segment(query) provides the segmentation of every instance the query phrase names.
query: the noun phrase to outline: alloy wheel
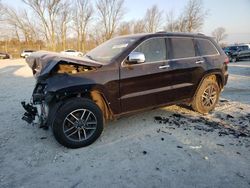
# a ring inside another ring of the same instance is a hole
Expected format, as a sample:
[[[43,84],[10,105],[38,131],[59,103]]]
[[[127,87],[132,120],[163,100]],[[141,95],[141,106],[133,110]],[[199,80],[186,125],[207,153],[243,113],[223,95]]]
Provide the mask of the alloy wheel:
[[[208,107],[209,107],[213,106],[216,102],[217,98],[217,94],[216,89],[213,85],[211,85],[207,87],[204,92],[202,96],[202,102],[203,106]]]
[[[92,136],[97,128],[97,119],[93,112],[87,109],[78,109],[69,113],[66,117],[63,122],[63,132],[66,137],[70,140],[77,142],[80,142],[86,140]]]

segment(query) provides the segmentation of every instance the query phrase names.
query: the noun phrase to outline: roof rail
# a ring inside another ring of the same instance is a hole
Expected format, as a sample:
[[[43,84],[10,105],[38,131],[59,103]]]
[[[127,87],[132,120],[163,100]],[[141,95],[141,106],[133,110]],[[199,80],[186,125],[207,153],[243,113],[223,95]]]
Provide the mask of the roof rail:
[[[204,37],[205,34],[199,32],[197,33],[189,33],[192,34],[203,35]],[[155,32],[158,33],[169,33],[166,31],[158,31],[160,32]],[[178,31],[177,33],[179,33]],[[182,33],[181,31],[180,33]]]
[[[160,31],[155,33],[160,33],[158,34],[163,33],[168,33],[165,31]]]

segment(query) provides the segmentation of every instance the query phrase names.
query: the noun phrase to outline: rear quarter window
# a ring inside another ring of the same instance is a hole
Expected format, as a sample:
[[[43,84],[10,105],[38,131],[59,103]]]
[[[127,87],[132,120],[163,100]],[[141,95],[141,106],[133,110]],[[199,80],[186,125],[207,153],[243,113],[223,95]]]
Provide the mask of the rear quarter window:
[[[173,59],[184,58],[195,57],[195,50],[193,40],[192,38],[171,38],[170,41],[171,41],[172,53],[172,57]]]
[[[201,56],[212,55],[217,55],[218,53],[218,52],[216,48],[211,41],[210,41],[206,39],[196,39],[197,43],[197,47],[199,51]]]

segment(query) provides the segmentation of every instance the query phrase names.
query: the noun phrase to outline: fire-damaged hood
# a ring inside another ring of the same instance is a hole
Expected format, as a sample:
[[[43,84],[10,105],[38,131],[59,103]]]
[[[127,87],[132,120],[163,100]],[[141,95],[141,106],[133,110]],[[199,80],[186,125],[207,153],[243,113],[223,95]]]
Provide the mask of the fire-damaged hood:
[[[38,77],[43,77],[49,74],[56,65],[61,62],[74,64],[87,66],[91,67],[95,67],[97,68],[102,66],[103,65],[95,61],[91,60],[86,57],[78,57],[70,56],[58,53],[45,51],[39,51],[32,53],[28,58],[27,56],[26,61],[32,70],[33,71],[33,75],[37,78]]]

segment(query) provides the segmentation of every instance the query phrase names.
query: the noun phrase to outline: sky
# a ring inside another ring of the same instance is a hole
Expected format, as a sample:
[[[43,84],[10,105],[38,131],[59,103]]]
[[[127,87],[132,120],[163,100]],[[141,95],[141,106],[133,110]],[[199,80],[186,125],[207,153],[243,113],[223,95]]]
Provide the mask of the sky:
[[[225,42],[230,43],[239,43],[246,42],[250,43],[250,0],[203,0],[204,8],[208,10],[208,14],[201,32],[207,35],[211,35],[211,33],[215,28],[220,27],[225,27],[228,36]],[[161,10],[165,12],[173,10],[177,17],[189,0],[125,0],[125,15],[123,20],[126,21],[142,18],[145,14],[147,9],[156,4]],[[5,3],[18,8],[25,8],[21,0],[1,0]],[[167,15],[163,14],[164,18]]]

